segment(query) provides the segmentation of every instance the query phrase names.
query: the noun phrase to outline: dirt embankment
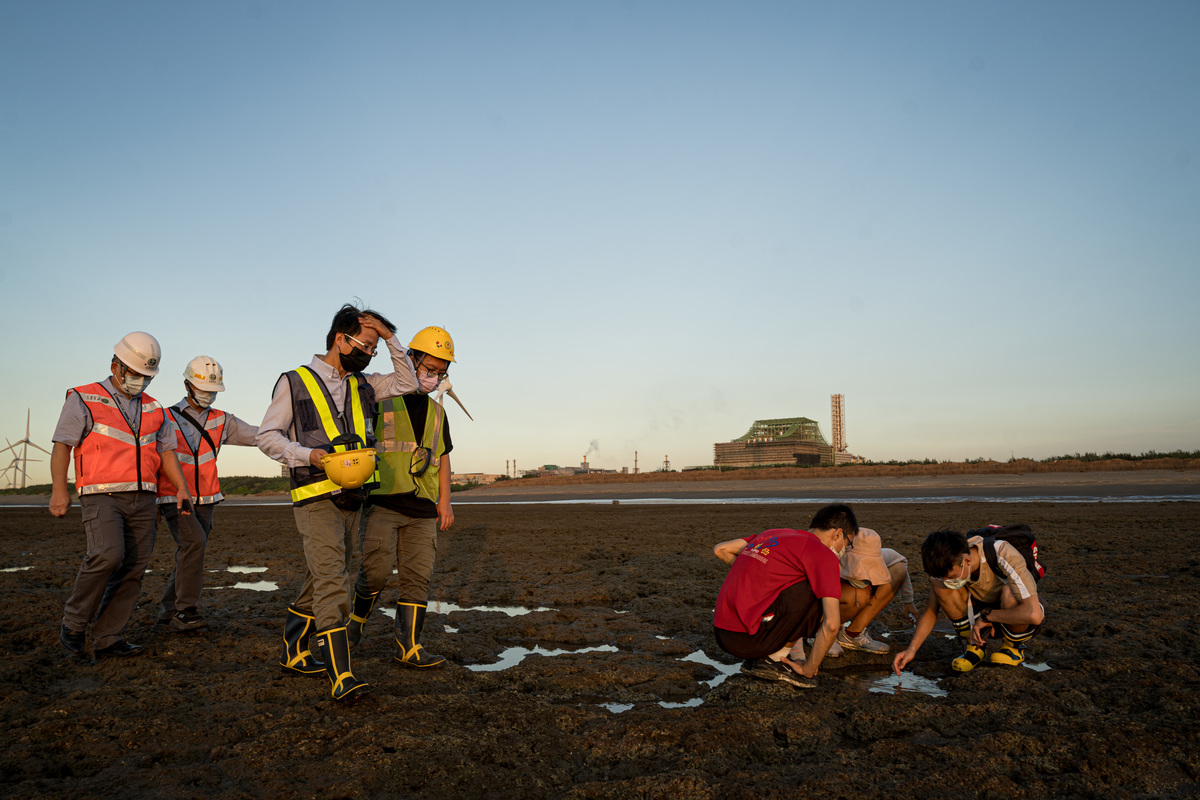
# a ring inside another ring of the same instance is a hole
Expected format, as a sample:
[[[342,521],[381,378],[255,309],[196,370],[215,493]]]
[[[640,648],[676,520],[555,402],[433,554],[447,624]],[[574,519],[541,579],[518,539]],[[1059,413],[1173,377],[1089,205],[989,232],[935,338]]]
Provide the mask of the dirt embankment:
[[[885,676],[888,657],[851,654],[822,670],[817,689],[802,690],[725,673],[697,656],[732,665],[711,637],[711,608],[725,569],[710,553],[714,542],[770,527],[803,525],[815,505],[627,506],[462,506],[453,532],[443,535],[431,595],[458,608],[521,607],[532,613],[462,610],[431,614],[425,642],[455,664],[437,671],[406,670],[393,661],[388,618],[376,613],[355,656],[356,674],[372,682],[375,701],[342,709],[330,702],[325,679],[284,678],[277,669],[283,611],[303,580],[298,541],[288,508],[220,507],[210,547],[202,611],[212,624],[205,635],[156,635],[148,631],[172,558],[169,535],[162,533],[128,637],[150,648],[142,657],[81,666],[62,656],[56,630],[85,545],[77,507],[64,521],[37,510],[0,509],[0,568],[31,568],[0,574],[7,624],[1,628],[0,795],[15,797],[207,797],[234,798],[453,797],[572,798],[954,797],[1006,798],[1195,796],[1200,775],[1200,508],[1194,503],[964,504],[873,504],[859,508],[862,521],[915,561],[922,536],[934,528],[1025,520],[1037,530],[1049,574],[1041,586],[1049,611],[1029,659],[1050,669],[982,667],[968,676],[950,677],[953,641],[931,636],[914,669],[946,695],[869,692],[870,681]],[[874,631],[900,647],[909,639],[896,610],[887,609]],[[579,652],[529,655],[510,668],[478,672],[515,647]],[[277,592],[234,588],[237,582],[275,581]],[[227,571],[240,566],[267,567],[251,577]]]

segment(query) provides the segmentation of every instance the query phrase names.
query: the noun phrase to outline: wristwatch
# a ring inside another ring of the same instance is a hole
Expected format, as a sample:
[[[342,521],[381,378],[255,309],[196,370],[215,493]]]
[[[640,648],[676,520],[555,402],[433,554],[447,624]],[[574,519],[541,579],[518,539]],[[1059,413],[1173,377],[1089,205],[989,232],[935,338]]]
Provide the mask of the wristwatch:
[[[985,622],[989,621],[989,617],[990,613],[993,609],[990,607],[986,607],[980,611],[980,619]]]

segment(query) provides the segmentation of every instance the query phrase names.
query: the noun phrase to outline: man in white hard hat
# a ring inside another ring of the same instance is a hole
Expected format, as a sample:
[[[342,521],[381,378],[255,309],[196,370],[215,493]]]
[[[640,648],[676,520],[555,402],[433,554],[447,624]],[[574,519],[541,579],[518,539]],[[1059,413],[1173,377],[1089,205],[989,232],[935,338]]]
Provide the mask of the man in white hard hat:
[[[217,456],[223,444],[254,446],[258,428],[229,413],[213,408],[217,393],[225,390],[222,366],[212,357],[201,355],[192,359],[183,371],[185,397],[166,411],[176,424],[178,457],[193,500],[193,515],[183,516],[177,512],[175,486],[164,473],[159,472],[157,504],[176,544],[175,564],[160,603],[161,610],[156,624],[162,629],[181,632],[200,630],[208,626],[197,608],[201,594],[206,543],[212,529],[215,505],[223,500],[217,469]]]
[[[315,355],[309,364],[287,372],[278,379],[271,402],[259,428],[257,443],[263,454],[290,467],[294,519],[303,542],[306,564],[305,580],[298,596],[286,611],[284,630],[285,648],[280,663],[286,674],[328,675],[334,700],[347,701],[366,695],[368,684],[352,676],[346,623],[350,610],[349,565],[360,511],[370,485],[346,491],[326,471],[323,460],[328,454],[349,452],[351,436],[366,448],[374,446],[374,403],[418,389],[416,375],[390,323],[378,313],[346,304],[336,313],[326,338],[327,353]],[[382,338],[391,354],[392,373],[364,373]],[[307,646],[310,634],[316,636],[318,659]]]
[[[157,475],[161,469],[177,487],[176,506],[178,514],[191,514],[191,499],[174,450],[177,441],[173,423],[158,402],[143,391],[158,371],[162,351],[155,337],[141,331],[127,334],[115,346],[108,379],[69,390],[54,434],[51,467],[53,485],[49,511],[56,517],[65,516],[71,504],[66,472],[74,449],[75,481],[89,546],[64,611],[59,641],[71,655],[84,656],[86,628],[92,622],[93,645],[95,657],[125,657],[139,655],[145,648],[126,641],[123,635],[140,593],[142,578],[154,545]]]
[[[450,429],[440,397],[447,392],[458,402],[447,380],[450,363],[455,362],[453,340],[443,328],[432,326],[420,330],[409,344],[408,356],[414,364],[420,385],[419,392],[385,400],[377,404],[376,433],[378,438],[380,486],[372,490],[360,524],[362,560],[354,591],[351,617],[347,627],[352,647],[360,640],[367,620],[394,568],[400,580],[394,630],[398,649],[396,661],[408,667],[436,667],[444,665],[446,658],[426,652],[420,644],[428,597],[428,585],[436,557],[438,532],[450,529],[454,519],[451,503]]]

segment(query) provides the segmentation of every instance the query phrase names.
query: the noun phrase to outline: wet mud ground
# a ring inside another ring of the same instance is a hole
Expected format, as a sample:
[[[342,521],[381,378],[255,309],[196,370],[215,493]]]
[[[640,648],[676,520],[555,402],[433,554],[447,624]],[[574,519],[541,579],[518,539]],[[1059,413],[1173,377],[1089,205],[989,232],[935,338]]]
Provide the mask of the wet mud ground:
[[[430,594],[444,612],[429,615],[424,644],[455,662],[447,669],[418,671],[394,663],[389,619],[377,611],[355,656],[355,673],[372,684],[373,699],[344,708],[331,702],[327,680],[283,676],[278,669],[283,610],[301,586],[301,555],[289,508],[221,507],[210,544],[202,611],[212,626],[202,635],[151,632],[174,548],[164,525],[126,638],[149,648],[144,656],[80,664],[64,656],[57,629],[85,544],[77,505],[64,521],[36,509],[0,509],[0,569],[30,567],[0,574],[5,623],[0,629],[0,797],[433,798],[752,798],[775,797],[917,798],[1188,797],[1200,794],[1200,508],[1195,504],[964,504],[873,504],[859,506],[860,520],[919,566],[919,543],[930,529],[1025,521],[1035,528],[1049,573],[1040,586],[1049,611],[1028,659],[1049,669],[987,667],[953,678],[948,666],[959,645],[934,633],[913,665],[925,691],[887,691],[889,657],[853,653],[825,663],[814,690],[744,678],[711,637],[711,608],[725,569],[710,553],[715,542],[771,527],[804,525],[814,505],[591,505],[459,506],[455,528],[443,536]],[[901,647],[909,638],[898,609],[889,607],[872,630]],[[276,592],[232,587],[260,581],[278,584]],[[918,605],[923,604],[928,582],[915,575]],[[227,571],[229,567],[266,567],[252,576]]]

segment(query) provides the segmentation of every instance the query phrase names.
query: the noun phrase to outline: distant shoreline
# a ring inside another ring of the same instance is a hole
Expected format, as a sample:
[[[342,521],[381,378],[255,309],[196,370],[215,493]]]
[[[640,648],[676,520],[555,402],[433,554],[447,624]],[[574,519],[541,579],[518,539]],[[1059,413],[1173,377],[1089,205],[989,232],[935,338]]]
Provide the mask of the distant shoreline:
[[[745,500],[757,499],[808,501],[815,499],[929,499],[932,503],[948,497],[1047,499],[1066,497],[1085,499],[1124,498],[1200,497],[1200,470],[1182,470],[1138,470],[1079,472],[1048,472],[1015,474],[910,475],[865,477],[838,477],[683,480],[590,483],[513,480],[453,494],[454,505],[525,502],[552,502],[656,499],[676,501]],[[273,503],[288,504],[287,494],[266,493],[257,495],[227,497],[225,503],[232,505]],[[48,495],[0,495],[0,505],[48,505]]]

